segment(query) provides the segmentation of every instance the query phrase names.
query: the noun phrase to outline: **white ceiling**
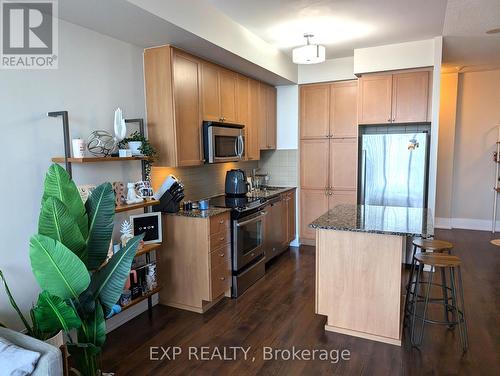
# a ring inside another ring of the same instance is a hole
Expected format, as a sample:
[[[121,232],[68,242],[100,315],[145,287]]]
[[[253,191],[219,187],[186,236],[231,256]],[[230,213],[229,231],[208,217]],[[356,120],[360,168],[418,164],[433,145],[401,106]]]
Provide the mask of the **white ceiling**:
[[[446,65],[453,65],[460,69],[468,66],[485,65],[496,65],[500,64],[500,34],[494,34],[488,35],[485,31],[496,28],[500,28],[500,0],[448,0],[443,32],[444,40],[444,58],[443,60]]]
[[[287,53],[291,53],[291,48],[306,43],[302,35],[307,32],[315,34],[314,41],[327,46],[327,58],[333,58],[353,55],[353,49],[429,38],[442,35],[447,0],[250,0],[208,0],[222,12],[266,41]]]

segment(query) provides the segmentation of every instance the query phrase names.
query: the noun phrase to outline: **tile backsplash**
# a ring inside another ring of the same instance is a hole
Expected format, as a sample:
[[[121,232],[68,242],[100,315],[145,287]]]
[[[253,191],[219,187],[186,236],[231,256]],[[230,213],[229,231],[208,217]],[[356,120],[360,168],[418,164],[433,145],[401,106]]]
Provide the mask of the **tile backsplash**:
[[[185,187],[185,200],[197,200],[224,193],[225,191],[225,179],[226,171],[237,168],[245,170],[247,176],[251,176],[252,170],[258,167],[257,162],[249,161],[248,162],[230,163],[223,163],[206,165],[194,167],[171,168],[165,167],[153,167],[151,176],[152,180],[153,189],[157,190],[169,174],[172,174],[182,181]]]
[[[288,149],[286,150],[269,150],[261,151],[261,157],[259,163],[258,161],[259,172],[264,172],[268,173],[270,177],[269,184],[276,186],[298,186],[298,150],[294,149]]]

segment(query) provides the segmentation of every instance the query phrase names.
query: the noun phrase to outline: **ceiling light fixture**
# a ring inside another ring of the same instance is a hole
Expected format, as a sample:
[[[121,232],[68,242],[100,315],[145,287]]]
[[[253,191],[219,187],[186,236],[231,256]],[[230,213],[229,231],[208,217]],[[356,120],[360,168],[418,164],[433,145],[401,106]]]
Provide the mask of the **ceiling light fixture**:
[[[324,62],[325,60],[326,51],[324,46],[316,44],[311,44],[309,39],[315,36],[307,33],[303,35],[306,39],[307,43],[305,46],[294,48],[292,51],[292,59],[295,64],[314,64]]]
[[[486,30],[486,34],[496,34],[500,33],[500,28],[493,28],[495,29],[491,29],[487,31]]]

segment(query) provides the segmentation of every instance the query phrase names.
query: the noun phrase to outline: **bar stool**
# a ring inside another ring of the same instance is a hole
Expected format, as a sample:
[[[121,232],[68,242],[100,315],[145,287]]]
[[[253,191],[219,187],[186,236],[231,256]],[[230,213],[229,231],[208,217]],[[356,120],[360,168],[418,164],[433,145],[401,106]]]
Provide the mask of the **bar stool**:
[[[409,279],[406,288],[406,294],[404,314],[405,324],[406,327],[406,320],[408,313],[408,303],[410,299],[410,296],[414,294],[415,281],[413,280],[416,261],[415,257],[418,248],[422,252],[431,251],[435,253],[442,253],[446,252],[450,254],[453,247],[452,243],[442,240],[418,238],[412,241],[413,247],[412,261]],[[448,295],[448,291],[446,277],[444,270],[441,270],[441,282],[443,294],[443,298],[437,299],[438,301],[443,299],[448,303],[449,300]],[[448,319],[448,310],[446,305],[444,309],[445,318]],[[423,264],[418,267],[423,269]],[[432,297],[432,301],[437,300]]]
[[[425,324],[430,324],[447,325],[450,327],[458,326],[462,345],[464,353],[468,348],[468,339],[461,272],[461,261],[459,257],[440,253],[416,253],[415,259],[419,266],[416,276],[415,286],[415,290],[411,297],[409,308],[411,316],[411,343],[415,346],[420,346],[423,340]],[[445,274],[448,270],[450,281],[450,288],[446,287],[446,291],[451,291],[451,305],[448,300],[445,296],[441,299],[430,299],[430,288],[433,283],[434,272],[429,272],[430,275],[427,281],[421,281],[421,276],[424,270],[420,266],[425,264],[432,266],[434,270],[441,269]],[[444,321],[434,320],[427,317],[428,304],[442,304],[445,308],[445,312],[451,311],[452,315],[452,320],[446,317]],[[417,341],[416,336],[416,321],[418,320],[422,322],[421,330]],[[424,303],[422,316],[418,315],[417,312],[419,303]],[[423,295],[419,295],[417,290],[421,286],[426,286]],[[457,295],[457,286],[458,288],[458,298]]]

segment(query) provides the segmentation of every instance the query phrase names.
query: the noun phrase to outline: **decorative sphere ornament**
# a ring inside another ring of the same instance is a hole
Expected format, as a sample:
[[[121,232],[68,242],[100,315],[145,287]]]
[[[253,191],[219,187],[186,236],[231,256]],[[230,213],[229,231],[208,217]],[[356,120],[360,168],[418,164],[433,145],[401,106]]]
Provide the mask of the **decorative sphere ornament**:
[[[90,134],[87,140],[87,148],[90,153],[96,156],[103,157],[109,156],[111,154],[115,151],[117,146],[117,142],[115,138],[108,132],[103,130],[97,130]]]

